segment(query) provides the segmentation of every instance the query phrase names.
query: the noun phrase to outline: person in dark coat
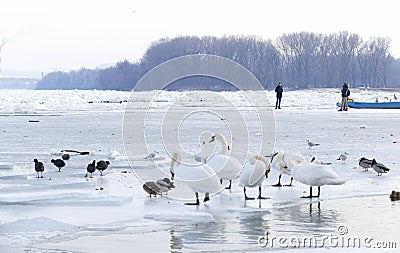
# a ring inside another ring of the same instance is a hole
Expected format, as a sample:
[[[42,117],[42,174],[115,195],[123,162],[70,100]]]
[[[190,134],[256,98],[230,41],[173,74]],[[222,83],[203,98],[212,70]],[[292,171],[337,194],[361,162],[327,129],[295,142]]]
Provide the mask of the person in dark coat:
[[[276,105],[275,109],[281,109],[280,104],[281,106],[281,100],[283,92],[283,88],[281,82],[279,82],[275,89],[277,99],[276,101]]]
[[[347,84],[348,83],[344,83],[341,90],[342,99],[341,108],[339,111],[347,111],[348,109],[348,98],[350,95],[350,91]]]

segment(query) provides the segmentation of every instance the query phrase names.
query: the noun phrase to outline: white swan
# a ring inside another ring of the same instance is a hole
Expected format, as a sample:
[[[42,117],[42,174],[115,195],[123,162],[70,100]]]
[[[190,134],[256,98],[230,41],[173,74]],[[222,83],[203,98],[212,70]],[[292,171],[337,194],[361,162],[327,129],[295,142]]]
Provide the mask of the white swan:
[[[299,182],[310,186],[310,195],[302,198],[306,198],[319,197],[320,195],[320,186],[325,185],[340,185],[345,183],[345,180],[339,178],[339,176],[327,165],[323,165],[312,162],[310,163],[302,164],[293,167],[291,171],[292,172],[292,176],[295,180]],[[312,186],[318,186],[318,196],[312,196]]]
[[[252,188],[258,186],[259,188],[259,192],[258,199],[268,199],[261,196],[261,187],[262,183],[267,176],[270,171],[270,164],[268,160],[264,157],[260,155],[254,155],[249,158],[249,161],[245,165],[239,177],[240,181],[240,186],[242,186],[244,191],[245,200],[250,200],[254,198],[247,197],[246,192],[246,187]]]
[[[184,203],[190,205],[199,205],[198,192],[205,193],[204,203],[209,200],[209,193],[215,193],[221,191],[222,187],[217,176],[214,171],[211,167],[205,164],[197,165],[184,165],[180,163],[181,159],[181,155],[179,152],[175,152],[171,159],[171,165],[170,170],[171,176],[171,180],[173,180],[176,174],[178,180],[183,181],[187,185],[195,192],[196,198],[196,203]]]
[[[212,168],[220,179],[221,185],[223,180],[229,180],[229,186],[225,189],[231,189],[231,184],[234,179],[238,177],[242,169],[242,165],[237,159],[233,157],[228,155],[229,147],[225,138],[222,134],[218,133],[213,136],[209,142],[210,143],[217,140],[221,142],[222,148],[221,152],[215,155],[208,159],[206,163]]]
[[[278,183],[272,186],[282,187],[281,180],[282,174],[285,174],[291,176],[291,169],[295,166],[304,163],[305,159],[301,154],[297,152],[295,153],[286,153],[283,151],[279,151],[275,153],[274,153],[271,158],[271,167],[273,167],[279,171],[280,172],[279,176]],[[292,176],[291,179],[290,184],[285,186],[292,186],[293,178]]]

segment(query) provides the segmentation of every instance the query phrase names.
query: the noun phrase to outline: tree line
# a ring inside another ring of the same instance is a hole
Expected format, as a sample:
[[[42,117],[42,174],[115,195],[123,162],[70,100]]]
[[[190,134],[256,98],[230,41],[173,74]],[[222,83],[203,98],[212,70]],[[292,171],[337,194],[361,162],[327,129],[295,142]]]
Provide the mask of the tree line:
[[[203,37],[189,36],[182,36],[174,38],[164,38],[152,43],[138,62],[121,61],[114,66],[104,69],[83,69],[67,72],[53,72],[46,75],[37,83],[37,89],[96,89],[131,90],[142,76],[157,65],[176,57],[193,54],[210,54],[225,57],[237,62],[251,71],[258,79],[265,89],[272,89],[278,81],[284,83],[285,87],[295,89],[334,87],[340,87],[344,81],[354,87],[391,88],[400,86],[400,60],[393,57],[390,52],[390,38],[374,37],[364,41],[359,35],[345,31],[340,33],[330,34],[319,34],[308,32],[303,32],[283,34],[274,41],[252,36],[231,36],[219,37],[207,36]],[[234,89],[231,85],[215,78],[197,76],[178,80],[170,85],[169,89],[195,89],[230,90]]]

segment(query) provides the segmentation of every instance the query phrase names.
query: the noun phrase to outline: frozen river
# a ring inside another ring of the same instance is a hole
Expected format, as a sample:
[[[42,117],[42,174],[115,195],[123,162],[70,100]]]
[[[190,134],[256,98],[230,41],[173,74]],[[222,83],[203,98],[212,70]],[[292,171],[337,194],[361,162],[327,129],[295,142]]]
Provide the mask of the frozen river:
[[[390,202],[389,195],[392,190],[399,191],[400,171],[398,153],[400,142],[400,110],[352,110],[340,114],[334,105],[339,94],[331,90],[285,92],[282,110],[272,112],[270,106],[261,109],[274,116],[274,138],[268,140],[275,150],[300,152],[307,160],[314,156],[323,161],[332,163],[332,169],[347,181],[343,186],[321,186],[321,199],[299,199],[308,192],[309,187],[295,181],[293,187],[271,187],[278,181],[278,171],[272,170],[263,186],[263,193],[271,199],[244,201],[242,188],[235,181],[231,190],[211,197],[211,202],[197,206],[185,206],[183,201],[175,198],[193,198],[193,192],[183,185],[179,185],[169,193],[169,197],[149,198],[143,190],[141,180],[158,179],[169,170],[168,144],[170,131],[177,130],[176,121],[181,120],[178,115],[187,115],[187,111],[193,111],[179,127],[179,143],[190,152],[196,152],[205,132],[223,132],[233,144],[232,155],[258,152],[261,130],[257,126],[259,120],[238,93],[220,93],[163,93],[151,110],[147,109],[148,101],[156,93],[143,93],[129,104],[129,113],[124,115],[129,92],[71,91],[67,101],[59,91],[35,93],[33,99],[28,91],[8,92],[0,101],[0,228],[0,252],[109,252],[114,249],[120,252],[138,252],[225,251],[232,252],[282,250],[286,252],[309,252],[310,248],[298,246],[297,242],[303,240],[315,240],[317,253],[331,247],[336,251],[347,249],[344,240],[355,239],[361,246],[351,247],[354,252],[364,252],[368,247],[371,253],[386,248],[383,252],[397,252],[400,242],[396,229],[400,223],[400,202]],[[380,177],[372,170],[365,172],[356,166],[360,157],[376,158],[392,170]],[[90,155],[74,155],[60,173],[50,162],[51,158],[60,158],[63,149],[88,151]],[[87,164],[93,160],[108,160],[112,163],[101,178],[97,171],[92,178],[85,178]],[[148,111],[145,127],[141,121],[131,123],[143,126],[136,131],[123,132],[123,122],[140,118],[144,111]],[[159,120],[167,120],[165,109],[176,101],[181,114],[170,113],[171,124],[167,124],[160,130]],[[391,96],[389,92],[355,91],[354,96],[372,99],[376,96]],[[44,178],[36,178],[33,161],[34,157],[45,163]],[[233,128],[240,124],[238,116],[243,116],[248,134],[235,132]],[[142,159],[152,150],[160,151],[154,161]],[[336,159],[345,151],[350,155],[344,165]],[[233,108],[225,105],[223,98],[231,98],[238,103]],[[309,139],[322,145],[310,149],[306,144]],[[248,195],[254,196],[258,193],[257,189],[248,189]],[[291,178],[284,175],[281,180],[287,184]],[[142,147],[143,132],[148,146]],[[267,98],[273,99],[273,93],[266,93]],[[215,119],[216,115],[224,115],[223,119]],[[9,94],[14,94],[14,100],[9,99]],[[267,234],[269,241],[262,240]]]

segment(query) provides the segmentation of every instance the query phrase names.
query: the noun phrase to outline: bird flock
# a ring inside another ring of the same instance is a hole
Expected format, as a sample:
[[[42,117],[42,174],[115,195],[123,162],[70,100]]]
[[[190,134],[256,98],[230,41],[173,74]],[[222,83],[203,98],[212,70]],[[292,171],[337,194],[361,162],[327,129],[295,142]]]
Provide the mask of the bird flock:
[[[101,160],[97,162],[97,165],[95,160],[92,161],[92,162],[87,165],[86,169],[87,173],[86,172],[85,178],[87,178],[89,173],[90,173],[90,178],[94,177],[93,176],[93,172],[94,174],[97,169],[100,173],[100,176],[103,176],[103,172],[107,169],[110,163],[111,162],[107,161]],[[70,159],[70,155],[68,154],[63,154],[60,160],[59,158],[56,159],[51,159],[50,161],[57,169],[58,167],[58,172],[61,172],[64,167],[66,166],[66,162],[65,161]],[[34,161],[34,166],[35,170],[37,173],[37,178],[43,178],[43,173],[45,169],[44,166],[43,162],[42,162],[35,158],[33,161]],[[86,151],[82,153],[86,154]]]
[[[181,163],[182,159],[181,155],[179,151],[174,152],[171,159],[170,168],[171,178],[160,179],[155,182],[146,182],[142,187],[150,196],[165,193],[174,188],[174,179],[181,181],[194,191],[195,197],[195,202],[184,204],[191,205],[200,205],[199,193],[204,193],[203,203],[210,200],[210,193],[219,193],[226,189],[232,189],[232,181],[239,179],[239,187],[243,187],[244,200],[263,199],[268,199],[268,197],[262,195],[262,186],[272,167],[279,172],[278,182],[272,186],[276,187],[293,186],[293,180],[309,186],[309,194],[300,198],[319,198],[321,194],[321,186],[328,185],[343,185],[346,181],[337,174],[331,167],[332,163],[320,161],[314,156],[308,162],[299,152],[287,152],[280,150],[270,155],[265,156],[260,154],[249,155],[245,164],[241,164],[237,159],[229,155],[229,146],[225,138],[220,132],[212,136],[208,143],[216,142],[220,142],[221,150],[212,156],[207,158],[196,156],[193,159],[201,163],[194,166],[185,165]],[[373,159],[369,159],[362,157],[359,161],[358,165],[367,172],[370,167],[380,175],[389,171],[389,168]],[[259,192],[257,197],[249,197],[245,189],[258,187]],[[349,153],[344,152],[337,158],[342,164],[346,163]],[[290,176],[290,183],[285,185],[281,183],[282,174]],[[307,144],[310,149],[320,145],[307,139]],[[224,187],[223,180],[229,181],[228,187]],[[318,191],[314,196],[313,192],[313,187],[317,187]],[[204,146],[208,142],[203,142]]]

